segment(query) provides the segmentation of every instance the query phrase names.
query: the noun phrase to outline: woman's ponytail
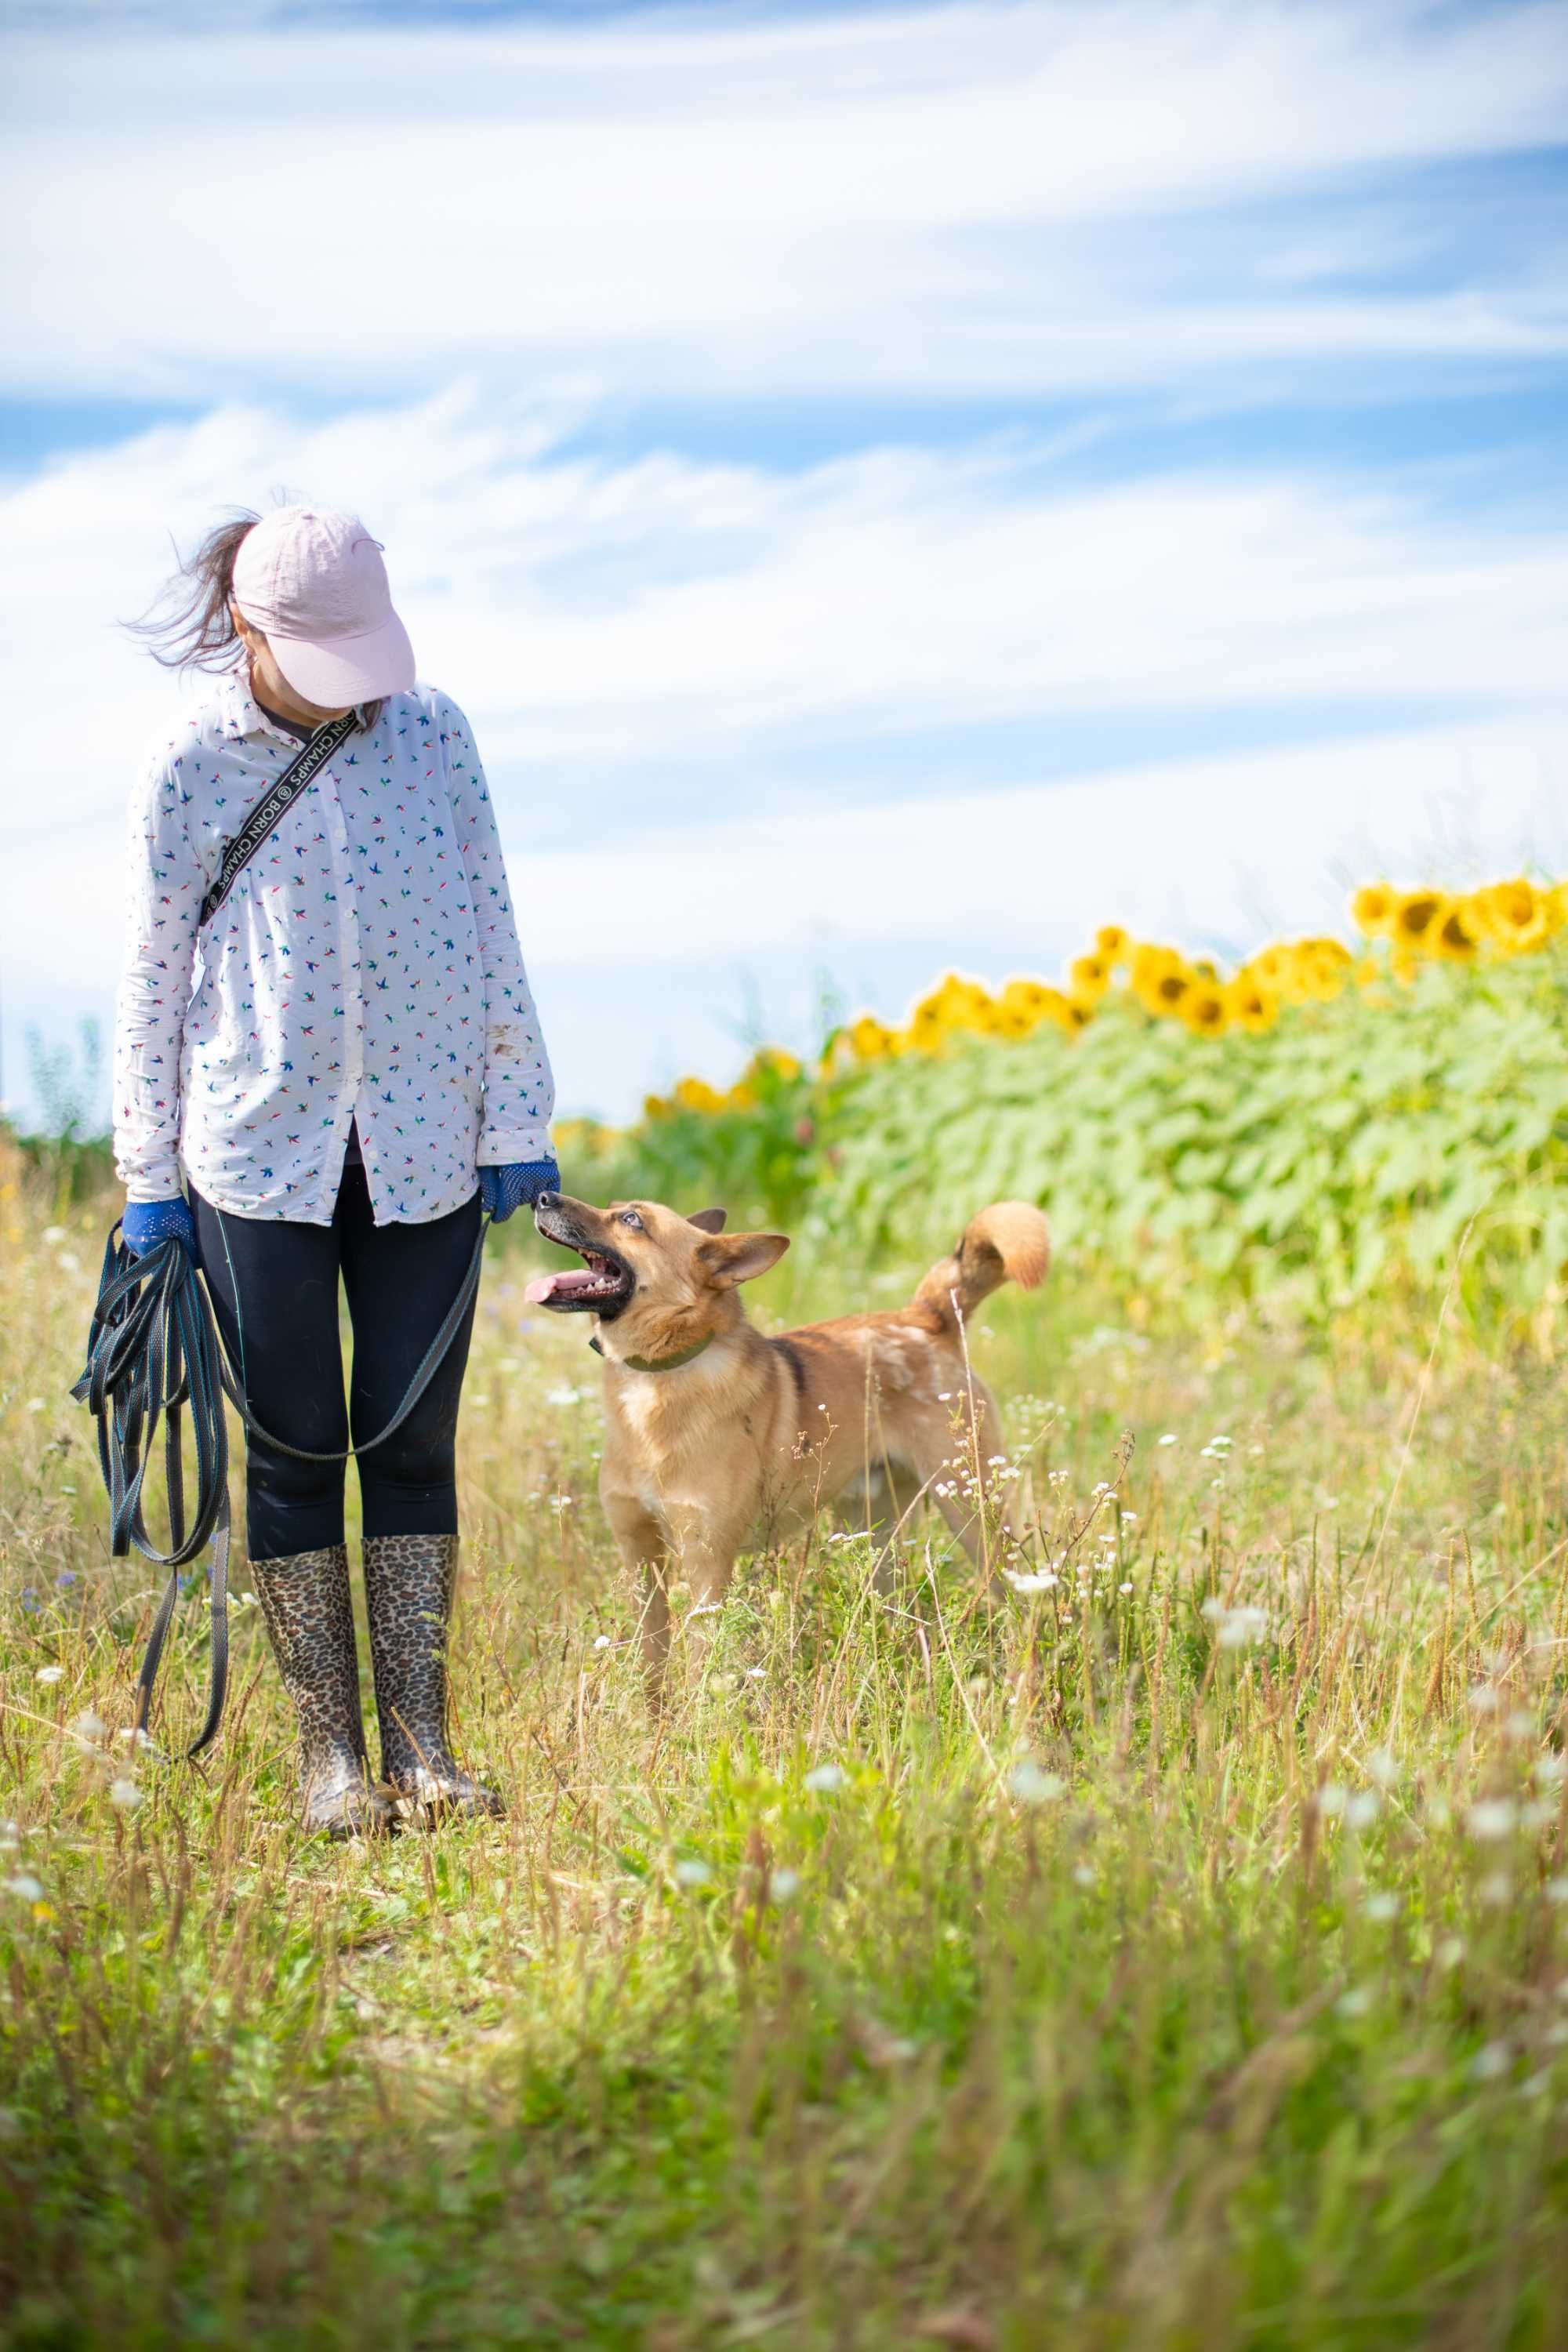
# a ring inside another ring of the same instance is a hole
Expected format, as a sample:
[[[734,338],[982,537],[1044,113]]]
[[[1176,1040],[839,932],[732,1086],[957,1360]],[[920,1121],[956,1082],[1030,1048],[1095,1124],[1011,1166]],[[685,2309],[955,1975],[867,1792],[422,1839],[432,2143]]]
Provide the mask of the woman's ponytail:
[[[232,520],[212,529],[189,558],[182,562],[147,616],[126,625],[144,640],[153,658],[164,667],[184,671],[227,672],[241,666],[244,646],[234,624],[230,603],[237,549],[260,517],[243,510]]]

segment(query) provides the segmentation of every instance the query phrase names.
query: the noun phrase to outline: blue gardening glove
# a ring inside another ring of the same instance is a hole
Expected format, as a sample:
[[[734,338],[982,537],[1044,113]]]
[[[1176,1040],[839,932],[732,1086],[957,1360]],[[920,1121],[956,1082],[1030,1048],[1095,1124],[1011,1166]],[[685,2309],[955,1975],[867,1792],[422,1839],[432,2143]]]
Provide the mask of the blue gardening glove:
[[[482,1203],[495,1223],[505,1222],[520,1205],[532,1205],[543,1193],[560,1190],[560,1171],[553,1158],[533,1162],[480,1166],[478,1171]]]
[[[197,1262],[197,1237],[194,1216],[186,1198],[179,1195],[156,1202],[127,1202],[121,1219],[121,1232],[126,1247],[133,1257],[140,1257],[172,1234],[182,1242],[193,1265]]]

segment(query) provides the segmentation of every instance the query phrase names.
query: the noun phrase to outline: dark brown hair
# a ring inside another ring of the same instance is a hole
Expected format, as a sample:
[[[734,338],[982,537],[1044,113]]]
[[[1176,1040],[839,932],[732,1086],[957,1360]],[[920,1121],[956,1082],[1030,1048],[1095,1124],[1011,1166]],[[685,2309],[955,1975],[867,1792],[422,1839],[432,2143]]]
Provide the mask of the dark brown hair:
[[[261,518],[250,510],[237,509],[232,519],[213,528],[174,573],[145,616],[125,625],[143,640],[155,661],[169,669],[225,674],[242,669],[245,660],[244,646],[234,621],[231,604],[236,561],[241,543]],[[384,705],[383,698],[360,707],[362,730],[374,729]]]

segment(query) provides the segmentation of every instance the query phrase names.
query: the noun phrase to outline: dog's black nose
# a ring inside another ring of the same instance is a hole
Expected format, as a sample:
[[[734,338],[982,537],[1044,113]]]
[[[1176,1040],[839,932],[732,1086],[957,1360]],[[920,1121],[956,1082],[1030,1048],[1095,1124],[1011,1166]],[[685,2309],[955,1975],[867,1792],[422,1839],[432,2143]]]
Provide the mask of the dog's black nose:
[[[552,1209],[560,1205],[561,1196],[557,1192],[547,1191],[537,1195],[534,1203],[535,1212],[543,1209]]]

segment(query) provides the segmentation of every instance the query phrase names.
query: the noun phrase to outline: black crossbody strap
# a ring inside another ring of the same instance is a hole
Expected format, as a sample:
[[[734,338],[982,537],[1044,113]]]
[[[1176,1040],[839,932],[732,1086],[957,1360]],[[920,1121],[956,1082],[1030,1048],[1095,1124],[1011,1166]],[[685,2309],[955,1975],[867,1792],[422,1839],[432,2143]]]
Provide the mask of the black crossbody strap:
[[[219,874],[203,901],[199,923],[205,926],[223,904],[237,877],[320,771],[340,749],[359,724],[359,711],[351,709],[316,731],[253,806],[241,827],[226,848]]]

